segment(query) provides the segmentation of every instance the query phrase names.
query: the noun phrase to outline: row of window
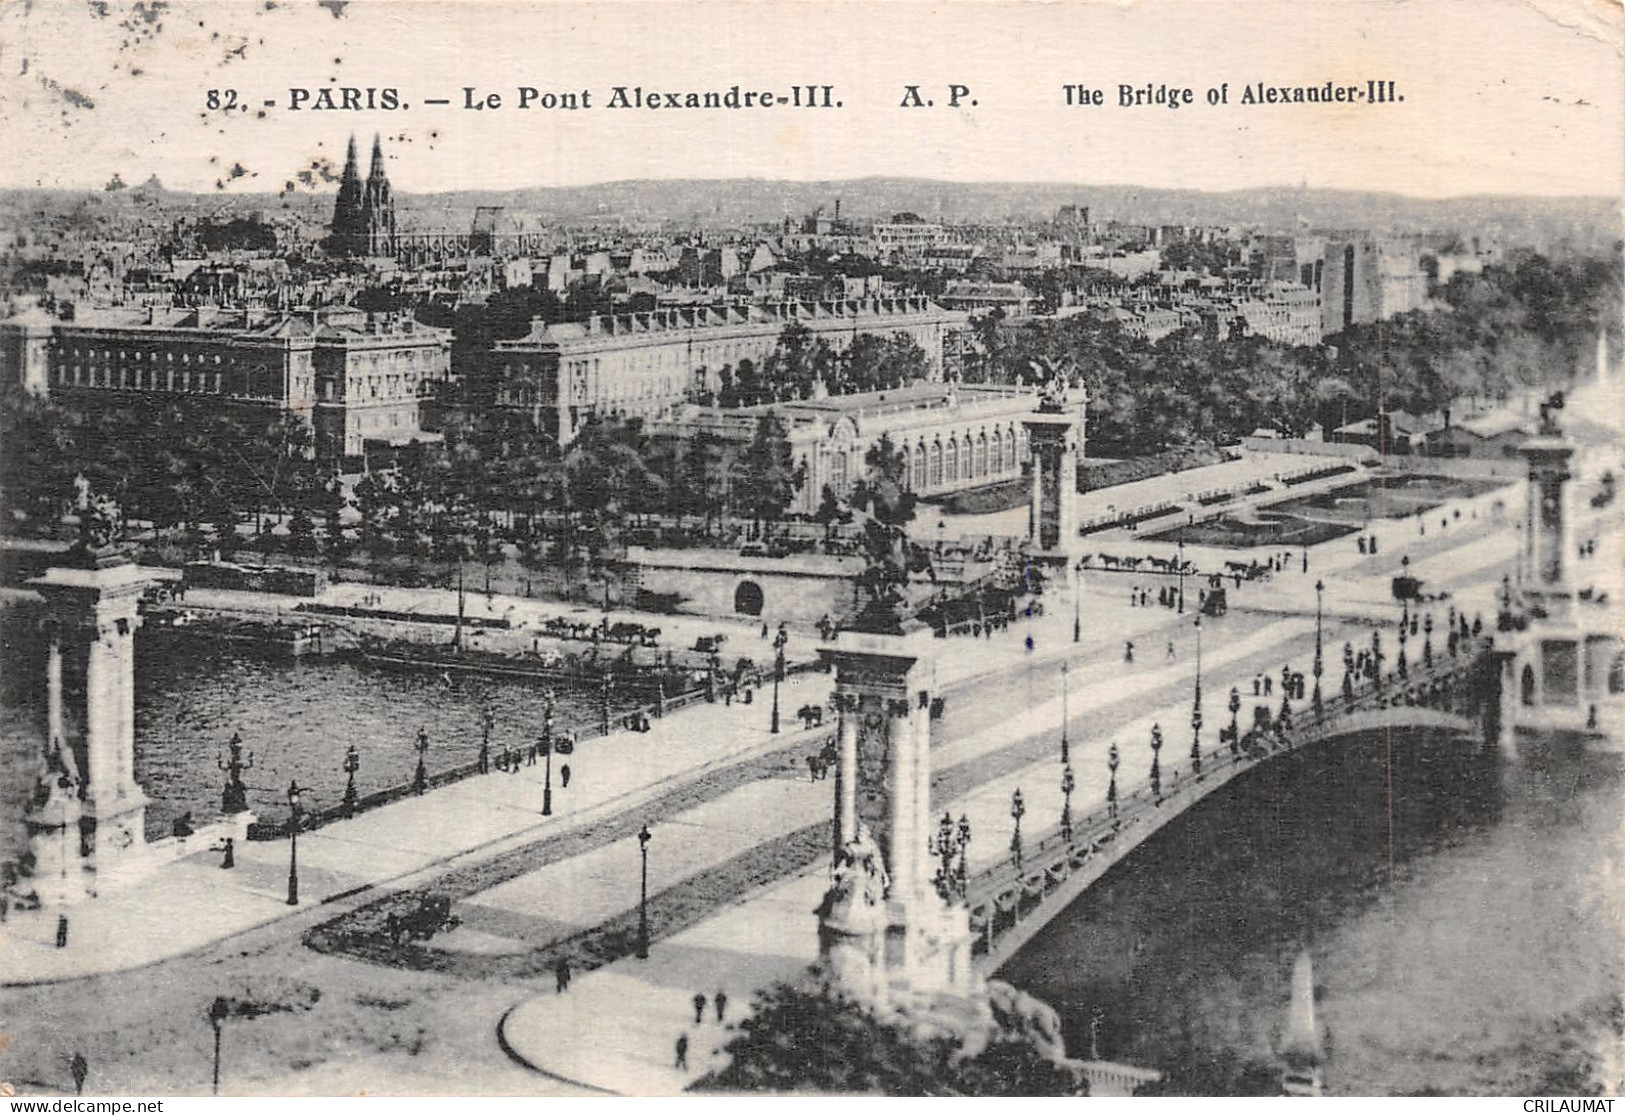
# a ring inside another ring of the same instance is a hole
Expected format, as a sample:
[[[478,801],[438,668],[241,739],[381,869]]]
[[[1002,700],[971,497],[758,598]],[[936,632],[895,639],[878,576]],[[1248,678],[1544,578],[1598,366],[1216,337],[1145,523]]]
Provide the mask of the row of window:
[[[994,476],[1017,469],[1026,452],[1026,433],[1011,430],[993,432],[991,440],[985,432],[974,439],[967,434],[963,441],[951,435],[946,444],[934,440],[928,447],[923,441],[913,447],[903,446],[905,472],[914,488],[920,489]]]

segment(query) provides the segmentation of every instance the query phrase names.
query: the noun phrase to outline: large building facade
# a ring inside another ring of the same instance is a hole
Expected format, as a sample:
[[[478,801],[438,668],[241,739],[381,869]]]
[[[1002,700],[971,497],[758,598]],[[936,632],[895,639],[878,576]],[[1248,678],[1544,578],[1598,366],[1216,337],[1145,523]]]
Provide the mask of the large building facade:
[[[771,411],[786,424],[793,460],[805,470],[806,478],[790,511],[809,515],[817,510],[826,487],[839,497],[846,496],[867,471],[866,454],[885,436],[902,455],[908,487],[921,496],[943,495],[1021,477],[1028,454],[1028,434],[1022,418],[1033,413],[1036,402],[1034,388],[930,383],[894,390],[743,408],[685,406],[647,428],[652,437],[688,440],[706,432],[742,448],[753,439],[760,416]]]
[[[359,470],[369,440],[391,445],[428,437],[420,427],[420,399],[449,374],[450,338],[446,332],[421,326],[408,316],[369,315],[357,311],[231,312],[203,309],[178,312],[149,309],[80,312],[71,320],[56,320],[36,310],[0,324],[0,367],[7,380],[34,394],[115,402],[131,398],[161,399],[224,413],[273,415],[286,410],[312,423],[318,456]]]
[[[1423,306],[1427,292],[1427,278],[1421,267],[1417,245],[1411,240],[1355,238],[1328,241],[1322,275],[1323,334],[1330,337],[1353,325],[1380,321]]]
[[[719,371],[748,360],[759,365],[773,352],[785,327],[796,322],[840,353],[860,334],[907,335],[925,352],[933,380],[941,375],[945,334],[964,325],[965,315],[940,308],[922,297],[699,307],[594,317],[583,323],[537,324],[526,337],[496,342],[489,357],[499,405],[532,412],[546,431],[567,445],[585,420],[596,414],[653,419],[688,401],[696,393],[716,390]]]

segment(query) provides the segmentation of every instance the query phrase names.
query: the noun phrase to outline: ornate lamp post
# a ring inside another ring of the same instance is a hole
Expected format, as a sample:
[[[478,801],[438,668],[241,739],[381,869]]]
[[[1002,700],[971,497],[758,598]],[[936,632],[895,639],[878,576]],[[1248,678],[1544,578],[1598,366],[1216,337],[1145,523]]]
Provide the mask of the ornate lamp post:
[[[1231,716],[1229,745],[1233,755],[1239,753],[1239,726],[1238,715],[1242,702],[1238,687],[1233,686],[1230,691],[1227,706]]]
[[[1013,836],[1011,842],[1012,857],[1018,872],[1021,872],[1023,847],[1021,837],[1021,821],[1025,811],[1025,803],[1021,792],[1018,787],[1013,794],[1010,812],[1014,822]]]
[[[780,685],[785,676],[785,649],[788,639],[787,631],[782,623],[773,641],[775,653],[774,681],[772,703],[770,733],[776,734],[780,733],[780,706],[779,695]]]
[[[1398,638],[1399,644],[1396,661],[1396,674],[1401,679],[1408,678],[1408,664],[1405,650],[1410,622],[1407,603],[1405,611],[1402,617]]]
[[[359,756],[354,744],[350,744],[347,748],[342,767],[347,777],[346,785],[342,799],[342,806],[347,817],[353,816],[358,798],[357,789],[355,783],[355,776],[359,768]]]
[[[1061,668],[1061,672],[1063,684],[1063,706],[1060,747],[1061,762],[1065,767],[1069,762],[1069,748],[1068,731],[1069,709],[1069,665],[1063,661]]]
[[[717,696],[717,680],[720,670],[720,655],[714,651],[708,656],[707,665],[707,702],[715,703]]]
[[[652,836],[645,822],[638,835],[641,858],[639,921],[636,955],[638,959],[647,959],[649,939],[647,912],[648,846]]]
[[[1118,812],[1118,794],[1116,778],[1116,774],[1120,761],[1120,754],[1116,744],[1112,743],[1109,748],[1108,757],[1108,766],[1110,775],[1106,799],[1110,816],[1115,819]]]
[[[207,1015],[213,1031],[213,1064],[212,1093],[217,1096],[219,1092],[221,1061],[221,1044],[223,1024],[229,1014],[230,1004],[224,996],[217,996],[210,1005]]]
[[[601,733],[605,735],[609,734],[611,697],[613,685],[613,678],[610,665],[606,662],[602,681],[601,698]]]
[[[493,709],[487,704],[481,709],[481,742],[477,758],[477,769],[482,774],[487,773],[489,769],[490,749],[490,741],[494,726],[495,718]]]
[[[243,812],[248,808],[246,798],[247,790],[241,775],[254,767],[252,751],[244,760],[241,736],[235,731],[228,745],[230,759],[224,762],[217,753],[217,767],[228,775],[222,798],[222,810],[228,815]]]
[[[544,695],[543,735],[539,744],[544,756],[544,794],[542,816],[550,816],[552,812],[551,757],[553,750],[554,704],[554,692],[550,689]]]
[[[1433,658],[1431,643],[1431,636],[1434,628],[1432,614],[1428,613],[1424,618],[1422,626],[1424,634],[1423,659],[1425,665],[1431,667]]]
[[[955,827],[951,814],[945,811],[939,823],[935,838],[928,837],[928,852],[936,856],[940,862],[934,881],[940,897],[946,902],[950,900],[954,893],[953,861],[955,856]]]
[[[971,840],[971,828],[967,815],[962,814],[957,826],[956,840],[959,854],[955,872],[955,888],[960,900],[966,899],[968,892],[968,846]]]
[[[429,744],[428,738],[425,730],[420,727],[414,744],[418,757],[412,788],[415,793],[421,795],[426,789],[426,772],[425,759]]]
[[[286,905],[295,906],[299,905],[297,863],[297,836],[303,816],[301,801],[302,790],[295,781],[291,781],[287,793],[290,810],[289,830],[290,844],[290,854],[287,898]]]
[[[1154,724],[1151,731],[1150,745],[1153,752],[1153,758],[1150,775],[1150,781],[1153,795],[1160,799],[1161,784],[1160,779],[1160,751],[1163,745],[1163,738],[1159,724]]]
[[[1316,638],[1312,672],[1314,679],[1312,697],[1313,710],[1317,721],[1321,716],[1323,711],[1321,681],[1323,673],[1323,637],[1322,630],[1323,598],[1324,584],[1318,578],[1315,587],[1317,604],[1316,613]]]
[[[1076,786],[1074,774],[1069,763],[1063,767],[1061,783],[1061,788],[1063,792],[1063,808],[1061,816],[1061,831],[1064,842],[1071,844],[1073,836],[1070,802],[1071,795]]]
[[[1371,673],[1377,689],[1381,690],[1384,681],[1382,667],[1384,657],[1381,648],[1380,632],[1374,631],[1372,637],[1371,666]]]
[[[1193,741],[1191,747],[1191,756],[1194,774],[1199,776],[1201,772],[1201,759],[1200,734],[1203,723],[1202,708],[1201,673],[1201,618],[1198,614],[1193,624],[1196,636],[1196,668],[1191,723],[1193,731]]]

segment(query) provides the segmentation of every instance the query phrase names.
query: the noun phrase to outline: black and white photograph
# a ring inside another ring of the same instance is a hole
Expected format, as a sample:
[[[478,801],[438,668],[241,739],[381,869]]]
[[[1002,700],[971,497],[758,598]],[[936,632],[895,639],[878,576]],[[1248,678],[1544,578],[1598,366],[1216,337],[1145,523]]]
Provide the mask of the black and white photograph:
[[[12,1111],[162,1112],[169,1097],[825,1097],[1509,1097],[1506,1112],[1606,1113],[1625,1086],[1625,223],[1625,17],[1617,0],[787,0],[3,0],[0,23],[0,1100]]]

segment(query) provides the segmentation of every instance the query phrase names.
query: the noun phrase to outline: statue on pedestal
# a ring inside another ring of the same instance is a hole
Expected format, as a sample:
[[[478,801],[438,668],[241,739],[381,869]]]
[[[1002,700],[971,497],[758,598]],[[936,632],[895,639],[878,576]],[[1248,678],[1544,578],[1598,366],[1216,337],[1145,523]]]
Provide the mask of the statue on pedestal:
[[[75,476],[73,506],[79,522],[79,537],[69,551],[71,560],[87,568],[103,568],[129,560],[129,554],[123,543],[123,521],[119,505],[109,496],[93,492],[91,482],[82,473]]]
[[[867,826],[860,822],[856,835],[843,847],[841,861],[833,870],[831,885],[816,912],[824,922],[839,925],[851,933],[880,928],[884,902],[890,883],[881,852]]]

